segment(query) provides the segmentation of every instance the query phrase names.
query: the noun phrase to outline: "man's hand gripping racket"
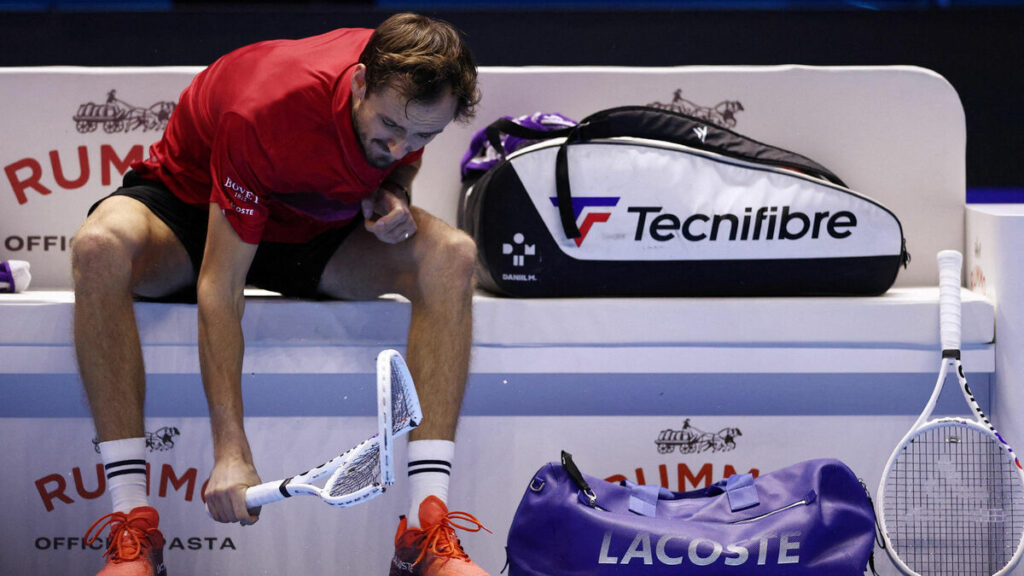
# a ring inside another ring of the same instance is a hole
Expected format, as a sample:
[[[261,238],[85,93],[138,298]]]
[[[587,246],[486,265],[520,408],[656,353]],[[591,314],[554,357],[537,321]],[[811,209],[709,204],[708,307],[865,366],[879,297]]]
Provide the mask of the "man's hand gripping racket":
[[[906,575],[1005,575],[1018,564],[1024,549],[1024,472],[1014,452],[999,434],[980,408],[967,382],[961,360],[961,282],[962,254],[949,250],[938,253],[940,284],[940,328],[942,355],[938,379],[925,409],[889,457],[877,493],[879,530],[894,565]],[[973,418],[947,417],[930,419],[951,367],[956,375],[960,390]]]
[[[385,350],[377,356],[378,432],[355,447],[316,467],[298,475],[249,487],[245,495],[246,506],[251,509],[296,495],[319,496],[325,503],[338,507],[348,507],[367,501],[381,494],[395,482],[393,449],[394,439],[407,433],[422,423],[422,415],[415,386],[402,356],[394,350]],[[314,484],[326,476],[328,480],[321,486]]]

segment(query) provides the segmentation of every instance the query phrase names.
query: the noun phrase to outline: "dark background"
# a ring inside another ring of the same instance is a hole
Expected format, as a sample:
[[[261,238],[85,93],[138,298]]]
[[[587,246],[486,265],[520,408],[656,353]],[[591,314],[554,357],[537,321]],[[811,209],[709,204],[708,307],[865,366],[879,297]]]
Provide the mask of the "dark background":
[[[961,6],[947,2],[877,3],[874,10],[850,3],[760,3],[663,1],[640,4],[596,4],[579,0],[558,6],[536,1],[516,6],[467,2],[437,10],[438,3],[369,2],[320,4],[153,2],[144,10],[123,1],[112,10],[96,3],[38,3],[27,7],[0,0],[0,66],[57,65],[205,65],[238,46],[264,39],[303,37],[338,27],[373,27],[399,8],[410,8],[450,21],[466,33],[480,65],[614,65],[641,66],[759,64],[858,65],[912,64],[932,69],[947,78],[960,94],[967,117],[967,187],[988,194],[977,201],[1024,200],[1024,3]]]

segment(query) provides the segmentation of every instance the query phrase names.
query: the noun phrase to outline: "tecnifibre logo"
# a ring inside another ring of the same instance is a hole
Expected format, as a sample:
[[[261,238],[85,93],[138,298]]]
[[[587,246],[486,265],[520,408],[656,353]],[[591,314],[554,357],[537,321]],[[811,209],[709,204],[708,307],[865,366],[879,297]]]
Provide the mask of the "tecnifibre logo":
[[[580,237],[574,239],[577,246],[581,246],[594,224],[608,221],[611,216],[611,211],[595,210],[588,210],[581,223],[580,216],[587,208],[611,208],[616,206],[621,198],[617,197],[573,197],[572,201],[573,213],[580,232]],[[550,198],[554,207],[558,207],[558,197]]]
[[[678,239],[692,242],[777,241],[817,240],[824,239],[841,240],[851,237],[858,224],[857,214],[849,210],[804,212],[791,206],[748,206],[736,212],[678,214],[665,211],[663,206],[627,206],[623,209],[632,219],[631,228],[633,241],[662,243]],[[572,202],[573,212],[581,235],[573,240],[580,248],[595,224],[608,222],[613,214],[611,209],[619,205],[620,197],[573,197]],[[558,206],[558,197],[551,197],[552,205]]]

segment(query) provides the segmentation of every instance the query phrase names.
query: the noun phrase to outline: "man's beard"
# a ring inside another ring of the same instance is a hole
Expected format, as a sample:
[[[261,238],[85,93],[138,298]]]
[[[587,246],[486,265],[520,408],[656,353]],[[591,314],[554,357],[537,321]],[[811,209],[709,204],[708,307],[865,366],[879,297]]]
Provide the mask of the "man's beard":
[[[390,151],[384,141],[377,139],[368,139],[361,129],[357,117],[353,114],[352,121],[354,130],[357,136],[357,140],[364,156],[368,164],[378,169],[386,169],[391,167],[398,160],[391,156]]]
[[[373,138],[370,142],[370,150],[378,153],[372,156],[367,150],[364,144],[363,149],[364,156],[370,165],[378,169],[386,169],[391,167],[397,160],[391,156],[384,142]],[[360,138],[360,143],[364,140]]]

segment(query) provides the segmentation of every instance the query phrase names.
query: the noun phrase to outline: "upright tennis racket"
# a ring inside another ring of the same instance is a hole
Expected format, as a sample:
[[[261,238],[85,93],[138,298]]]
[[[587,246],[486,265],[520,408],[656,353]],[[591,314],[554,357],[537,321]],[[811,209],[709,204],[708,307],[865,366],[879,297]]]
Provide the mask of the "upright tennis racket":
[[[394,438],[409,432],[421,423],[422,415],[414,383],[402,356],[394,350],[385,350],[377,356],[378,432],[355,447],[316,467],[296,476],[261,484],[247,489],[245,498],[247,507],[252,509],[296,495],[308,495],[320,497],[325,503],[338,507],[348,507],[364,502],[381,494],[395,482],[393,448]],[[327,481],[321,486],[314,484],[325,477]]]
[[[961,334],[961,276],[962,254],[948,250],[938,253],[940,284],[940,328],[942,356],[937,382],[925,409],[889,457],[877,494],[879,529],[891,559],[901,572],[908,575],[972,575],[987,576],[1007,574],[1020,560],[1024,546],[1024,471],[1012,449],[1002,438],[980,408],[966,380],[960,356]],[[955,372],[961,392],[974,418],[945,417],[930,420],[950,368]]]

